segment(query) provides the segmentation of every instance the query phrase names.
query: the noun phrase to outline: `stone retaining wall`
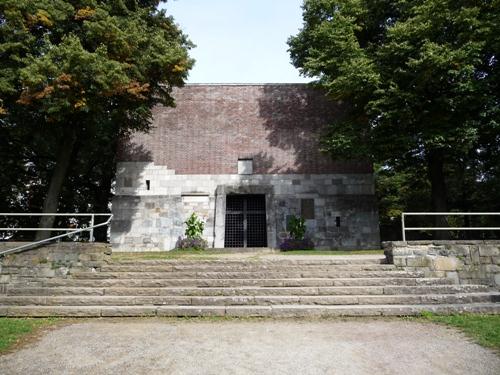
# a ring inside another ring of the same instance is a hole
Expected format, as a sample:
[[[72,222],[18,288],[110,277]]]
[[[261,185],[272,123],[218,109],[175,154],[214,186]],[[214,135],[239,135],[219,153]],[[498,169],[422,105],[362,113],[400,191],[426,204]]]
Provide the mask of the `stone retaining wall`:
[[[62,242],[48,245],[18,253],[11,254],[4,257],[0,257],[0,294],[5,294],[9,283],[17,283],[28,284],[36,278],[68,277],[73,271],[94,270],[99,268],[103,262],[110,262],[111,248],[108,244],[100,243],[88,243]],[[22,245],[22,243],[10,243],[0,243],[0,251]]]
[[[401,269],[423,271],[427,277],[446,277],[452,279],[458,284],[482,284],[500,287],[500,241],[410,241],[404,242],[384,242],[383,247],[389,262]]]

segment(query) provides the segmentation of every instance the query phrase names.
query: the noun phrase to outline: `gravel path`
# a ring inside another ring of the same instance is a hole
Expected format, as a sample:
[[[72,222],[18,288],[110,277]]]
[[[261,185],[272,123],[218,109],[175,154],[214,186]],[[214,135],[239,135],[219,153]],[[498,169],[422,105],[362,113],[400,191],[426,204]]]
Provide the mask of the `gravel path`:
[[[150,319],[144,320],[91,321],[73,324],[51,331],[40,340],[19,351],[0,357],[0,374],[251,374],[371,374],[500,374],[500,359],[496,354],[473,343],[456,330],[431,324],[424,324],[408,321],[359,320],[301,321],[286,320],[242,321],[191,321]]]

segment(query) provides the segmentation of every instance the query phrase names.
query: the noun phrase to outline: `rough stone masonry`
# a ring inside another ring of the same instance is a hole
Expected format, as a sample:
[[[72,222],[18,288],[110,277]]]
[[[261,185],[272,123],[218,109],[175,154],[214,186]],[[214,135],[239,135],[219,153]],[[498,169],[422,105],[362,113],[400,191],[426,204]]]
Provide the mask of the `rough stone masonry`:
[[[500,241],[494,240],[466,240],[444,241],[428,241],[408,241],[384,242],[383,246],[388,262],[403,270],[414,271],[423,271],[426,277],[445,277],[451,279],[457,284],[480,284],[500,287]]]
[[[157,107],[154,111],[153,128],[149,134],[137,133],[122,141],[117,169],[116,194],[112,206],[114,217],[111,230],[111,241],[115,251],[171,250],[185,231],[184,222],[193,211],[206,222],[204,235],[211,247],[224,248],[228,234],[244,238],[252,236],[251,214],[242,214],[239,225],[231,224],[227,221],[226,203],[228,195],[265,196],[265,223],[256,223],[264,227],[266,247],[277,247],[288,234],[287,223],[291,215],[302,215],[306,220],[307,232],[318,248],[357,249],[379,247],[378,213],[376,208],[372,164],[361,161],[336,161],[320,151],[320,137],[342,114],[342,104],[330,101],[321,91],[302,84],[216,85],[190,85],[174,91],[176,108]]]

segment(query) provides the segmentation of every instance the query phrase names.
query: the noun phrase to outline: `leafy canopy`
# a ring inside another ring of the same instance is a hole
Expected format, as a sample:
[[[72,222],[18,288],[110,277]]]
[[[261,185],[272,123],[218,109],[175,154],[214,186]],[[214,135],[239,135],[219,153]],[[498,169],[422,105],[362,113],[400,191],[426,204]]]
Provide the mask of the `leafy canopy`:
[[[318,78],[318,82],[332,97],[349,103],[348,116],[334,124],[329,135],[325,140],[325,148],[337,157],[370,157],[374,160],[395,165],[404,165],[422,162],[431,150],[440,150],[450,158],[455,158],[475,148],[488,147],[488,143],[499,138],[499,81],[498,62],[500,42],[500,2],[496,0],[471,1],[465,0],[305,0],[303,7],[304,25],[298,34],[289,39],[290,53],[294,64],[304,75]]]
[[[0,112],[4,117],[4,121],[19,125],[27,111],[40,125],[44,123],[57,124],[99,124],[111,119],[120,121],[122,130],[148,129],[152,106],[158,103],[169,105],[173,103],[170,93],[173,86],[182,85],[193,62],[188,56],[190,43],[164,11],[157,11],[160,1],[118,0],[3,0],[0,5]]]

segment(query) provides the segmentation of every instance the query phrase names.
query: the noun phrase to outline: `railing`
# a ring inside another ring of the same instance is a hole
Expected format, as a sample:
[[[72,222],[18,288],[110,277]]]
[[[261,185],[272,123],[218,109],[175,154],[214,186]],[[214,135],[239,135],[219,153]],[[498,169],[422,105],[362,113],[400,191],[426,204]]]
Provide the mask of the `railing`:
[[[406,241],[406,231],[413,231],[424,230],[439,231],[443,230],[447,231],[456,230],[500,230],[500,227],[405,227],[405,217],[408,216],[500,216],[500,212],[473,212],[475,213],[467,212],[410,212],[403,212],[401,217],[402,223],[402,237],[403,241]]]
[[[0,231],[6,231],[10,232],[19,231],[65,231],[66,233],[54,236],[41,240],[32,242],[6,250],[0,251],[0,256],[6,255],[12,253],[17,252],[54,240],[70,236],[78,233],[89,232],[89,242],[93,242],[94,238],[93,234],[95,228],[101,227],[109,225],[113,216],[112,214],[98,213],[91,213],[87,214],[81,213],[0,213],[0,216],[8,216],[12,217],[21,216],[38,216],[71,217],[69,218],[78,217],[90,217],[89,225],[84,227],[56,228],[48,228],[12,227],[0,228]],[[108,217],[106,221],[95,225],[95,217],[107,217]]]

